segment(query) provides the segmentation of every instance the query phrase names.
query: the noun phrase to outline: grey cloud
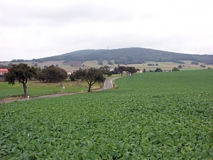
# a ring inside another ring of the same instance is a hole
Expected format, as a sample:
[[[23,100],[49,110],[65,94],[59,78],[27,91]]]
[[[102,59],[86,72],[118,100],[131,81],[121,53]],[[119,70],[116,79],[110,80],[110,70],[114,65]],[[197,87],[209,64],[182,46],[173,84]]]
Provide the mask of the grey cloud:
[[[15,26],[38,25],[63,25],[68,23],[83,22],[87,21],[90,22],[108,22],[129,21],[134,18],[133,13],[124,11],[118,8],[101,5],[97,5],[86,3],[87,4],[77,3],[69,3],[68,5],[55,7],[47,6],[37,6],[37,7],[29,5],[21,5],[13,6],[6,4],[1,5],[0,9],[1,11],[0,21],[1,25]]]
[[[92,22],[102,22],[102,21],[106,22],[113,21],[111,22],[118,21],[128,21],[133,19],[133,15],[130,14],[132,13],[126,13],[121,10],[117,9],[113,9],[101,6],[79,6],[71,5],[68,7],[64,8],[60,8],[52,9],[48,11],[43,10],[33,14],[32,16],[35,16],[41,18],[45,18],[48,20],[50,20],[57,23],[62,23],[62,24],[71,22],[79,22],[83,21],[83,22],[87,21]]]

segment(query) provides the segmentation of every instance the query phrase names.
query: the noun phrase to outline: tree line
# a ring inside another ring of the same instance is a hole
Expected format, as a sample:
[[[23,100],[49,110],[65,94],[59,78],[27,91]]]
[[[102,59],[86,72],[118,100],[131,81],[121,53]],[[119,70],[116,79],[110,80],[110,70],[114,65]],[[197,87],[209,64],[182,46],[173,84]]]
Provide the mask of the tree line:
[[[5,76],[5,81],[6,81],[10,84],[14,85],[17,80],[20,83],[22,83],[24,92],[24,97],[28,96],[27,95],[27,84],[28,80],[34,79],[38,80],[42,82],[50,83],[61,82],[68,78],[67,72],[63,69],[53,65],[43,69],[34,67],[35,66],[28,66],[27,64],[21,63],[19,64],[13,64],[9,67],[9,71]],[[94,68],[81,69],[81,68],[70,75],[69,79],[72,81],[79,80],[86,81],[88,85],[88,92],[92,91],[91,90],[91,87],[96,83],[101,83],[105,81],[105,75],[111,76],[114,73],[122,73],[123,71],[127,71],[131,73],[132,74],[136,72],[137,71],[134,67],[130,67],[120,66],[119,67],[114,69],[114,71],[110,71],[108,66],[105,66],[98,69]]]
[[[28,66],[27,64],[21,63],[19,64],[14,64],[9,68],[9,72],[5,75],[5,81],[6,81],[10,84],[14,85],[17,80],[20,83],[22,83],[24,92],[24,97],[28,96],[27,95],[27,84],[28,80],[35,79],[41,81],[39,82],[52,83],[61,82],[68,78],[67,72],[63,69],[57,66],[52,65],[48,67],[43,69],[34,67],[35,66]],[[103,83],[105,80],[105,76],[110,76],[113,74],[121,74],[121,77],[125,71],[130,76],[138,71],[139,70],[134,67],[124,66],[118,66],[119,67],[115,67],[114,70],[110,70],[109,66],[100,67],[99,69],[95,68],[91,68],[81,69],[81,68],[70,75],[69,78],[72,81],[80,80],[82,81],[86,81],[88,85],[88,92],[92,91],[91,90],[91,87],[96,83]],[[156,68],[155,72],[162,72],[162,68]],[[173,71],[179,71],[179,69],[177,68],[173,68]],[[142,72],[146,72],[145,68]]]

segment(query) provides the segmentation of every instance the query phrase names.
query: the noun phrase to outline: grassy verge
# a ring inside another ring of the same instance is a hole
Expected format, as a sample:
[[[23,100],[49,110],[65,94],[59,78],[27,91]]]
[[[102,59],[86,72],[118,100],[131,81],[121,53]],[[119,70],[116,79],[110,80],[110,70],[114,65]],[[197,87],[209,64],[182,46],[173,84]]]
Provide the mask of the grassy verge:
[[[62,93],[79,92],[86,92],[87,90],[87,83],[85,82],[72,82],[69,80],[66,81],[62,83],[65,87],[65,89],[61,89],[63,88],[60,86],[61,83],[42,83],[38,81],[29,81],[27,84],[27,91],[28,95],[32,97],[37,96],[45,95],[50,94]],[[10,85],[6,82],[1,82],[0,85],[0,99],[6,98],[9,97],[19,97],[23,95],[23,91],[22,84],[17,82],[15,85]],[[95,84],[92,88],[92,89],[96,89],[101,87],[104,85],[100,84]]]

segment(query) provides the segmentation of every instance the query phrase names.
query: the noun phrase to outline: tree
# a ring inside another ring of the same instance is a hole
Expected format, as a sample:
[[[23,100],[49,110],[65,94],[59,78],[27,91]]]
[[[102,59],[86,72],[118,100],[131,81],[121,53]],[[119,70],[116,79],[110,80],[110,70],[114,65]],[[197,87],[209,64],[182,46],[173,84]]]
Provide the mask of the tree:
[[[49,67],[44,69],[40,72],[39,72],[38,76],[38,80],[52,83],[53,82],[60,82],[66,79],[67,77],[67,72],[63,69],[52,65]]]
[[[175,67],[171,70],[174,71],[180,71],[180,69],[176,67]]]
[[[201,63],[200,67],[205,68],[206,66],[202,64]]]
[[[113,73],[114,74],[118,74],[118,69],[119,68],[115,67]]]
[[[103,75],[103,74],[100,69],[92,68],[88,68],[90,69],[80,69],[75,72],[76,73],[71,74],[70,78],[72,81],[73,77],[75,79],[81,79],[82,81],[86,81],[88,85],[88,92],[92,91],[91,90],[91,88],[95,83],[99,82],[98,83],[104,82],[105,80],[105,79]]]
[[[199,63],[195,61],[192,61],[191,64],[198,65]]]
[[[182,67],[182,65],[178,65],[178,69],[181,69]]]
[[[6,75],[5,79],[8,83],[13,85],[15,84],[15,80],[18,80],[20,84],[21,83],[22,83],[24,91],[24,97],[28,96],[27,95],[27,85],[26,85],[29,79],[30,81],[32,78],[37,76],[37,69],[32,66],[33,67],[31,67],[26,64],[21,63],[17,65],[16,64],[12,65],[10,69],[9,67],[9,71]]]
[[[162,72],[162,69],[160,68],[156,68],[155,72]]]
[[[110,72],[110,67],[108,66],[103,66],[105,67],[100,67],[100,69],[103,75],[111,76],[112,74],[111,70]]]
[[[134,67],[126,67],[125,71],[127,71],[131,73],[132,74],[137,72],[137,69]]]
[[[118,69],[118,73],[122,74],[120,75],[122,76],[123,75],[123,71],[125,71],[126,67],[124,66],[119,66]]]

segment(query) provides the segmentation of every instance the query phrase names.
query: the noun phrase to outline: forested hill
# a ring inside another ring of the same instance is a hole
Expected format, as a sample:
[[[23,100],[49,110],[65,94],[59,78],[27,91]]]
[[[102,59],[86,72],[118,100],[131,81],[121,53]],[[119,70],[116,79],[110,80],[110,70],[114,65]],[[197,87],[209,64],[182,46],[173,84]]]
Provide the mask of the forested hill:
[[[213,55],[196,55],[177,53],[158,50],[141,48],[123,48],[121,49],[112,49],[88,50],[84,50],[76,51],[60,55],[49,57],[39,59],[35,59],[33,60],[37,62],[52,61],[64,60],[64,62],[73,61],[79,61],[83,62],[85,61],[98,60],[100,64],[103,60],[107,60],[109,62],[112,60],[114,60],[116,64],[140,64],[145,62],[145,61],[166,62],[174,62],[181,63],[182,60],[187,60],[206,63],[207,64],[213,64]]]

